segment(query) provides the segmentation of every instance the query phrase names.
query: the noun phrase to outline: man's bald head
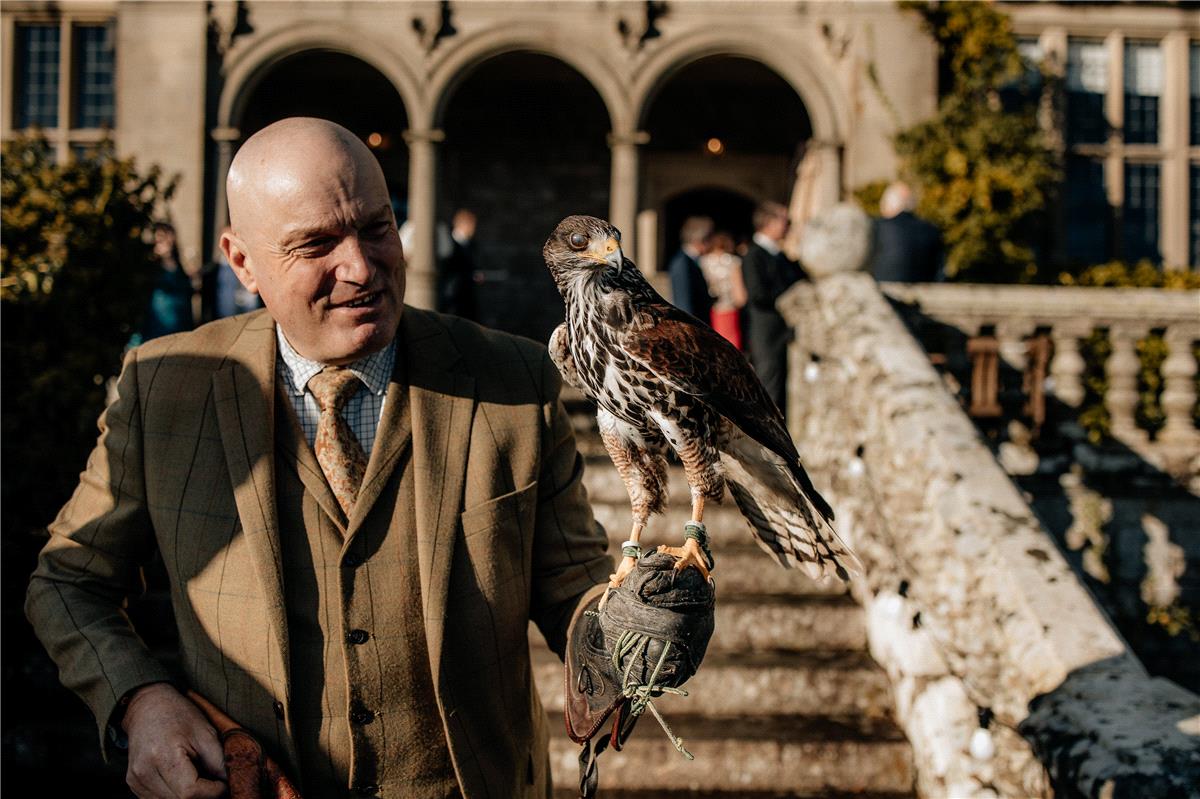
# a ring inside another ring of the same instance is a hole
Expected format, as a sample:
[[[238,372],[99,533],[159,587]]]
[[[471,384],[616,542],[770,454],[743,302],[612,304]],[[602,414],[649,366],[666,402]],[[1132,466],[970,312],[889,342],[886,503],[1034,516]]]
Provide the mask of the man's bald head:
[[[383,172],[372,154],[354,134],[333,122],[311,118],[289,118],[271,125],[249,138],[235,156],[226,182],[231,229],[222,236],[221,245],[232,268],[248,290],[257,292],[293,347],[304,356],[327,364],[348,364],[387,345],[395,333],[401,313],[404,289],[403,254]]]
[[[231,164],[226,183],[231,228],[240,236],[253,236],[261,216],[261,203],[272,200],[285,200],[320,179],[334,173],[353,174],[365,183],[364,188],[376,188],[387,196],[386,182],[377,161],[362,141],[349,130],[328,120],[308,117],[293,117],[276,122],[254,134],[240,147]]]

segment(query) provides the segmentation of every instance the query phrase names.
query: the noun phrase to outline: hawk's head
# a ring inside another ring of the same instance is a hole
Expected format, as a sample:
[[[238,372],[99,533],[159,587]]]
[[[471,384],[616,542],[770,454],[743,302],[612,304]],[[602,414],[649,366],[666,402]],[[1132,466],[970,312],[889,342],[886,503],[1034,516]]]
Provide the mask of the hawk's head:
[[[624,258],[620,245],[620,232],[607,221],[592,216],[572,215],[561,221],[550,236],[543,248],[543,257],[554,278],[559,284],[572,278],[586,276],[611,267],[620,272],[623,266]]]

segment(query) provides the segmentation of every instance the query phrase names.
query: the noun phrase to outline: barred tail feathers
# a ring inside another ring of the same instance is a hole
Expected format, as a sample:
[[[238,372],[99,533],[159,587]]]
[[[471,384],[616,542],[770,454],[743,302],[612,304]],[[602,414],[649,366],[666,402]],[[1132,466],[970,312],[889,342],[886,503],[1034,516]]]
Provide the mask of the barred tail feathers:
[[[850,574],[863,573],[862,564],[829,524],[833,512],[815,490],[805,491],[798,485],[794,474],[781,458],[746,437],[722,449],[722,460],[727,484],[739,509],[750,524],[756,541],[784,568],[799,567],[814,580],[833,575],[847,581]]]

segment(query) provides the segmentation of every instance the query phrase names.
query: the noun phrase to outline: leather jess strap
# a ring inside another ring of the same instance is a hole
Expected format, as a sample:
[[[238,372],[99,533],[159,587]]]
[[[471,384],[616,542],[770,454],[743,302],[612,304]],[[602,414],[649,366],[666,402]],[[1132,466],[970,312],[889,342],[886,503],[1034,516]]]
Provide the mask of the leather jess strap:
[[[265,753],[261,745],[253,736],[217,707],[195,691],[189,690],[185,693],[191,701],[196,704],[216,729],[222,744],[228,775],[229,799],[301,799],[301,795],[274,760]]]

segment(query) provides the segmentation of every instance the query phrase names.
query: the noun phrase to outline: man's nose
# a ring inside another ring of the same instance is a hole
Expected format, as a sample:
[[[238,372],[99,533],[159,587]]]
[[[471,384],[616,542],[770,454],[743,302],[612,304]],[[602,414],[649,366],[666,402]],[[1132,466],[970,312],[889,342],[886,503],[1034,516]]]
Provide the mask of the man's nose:
[[[335,275],[339,281],[363,285],[369,284],[373,276],[374,268],[358,237],[352,235],[345,238],[338,250],[338,258]]]

